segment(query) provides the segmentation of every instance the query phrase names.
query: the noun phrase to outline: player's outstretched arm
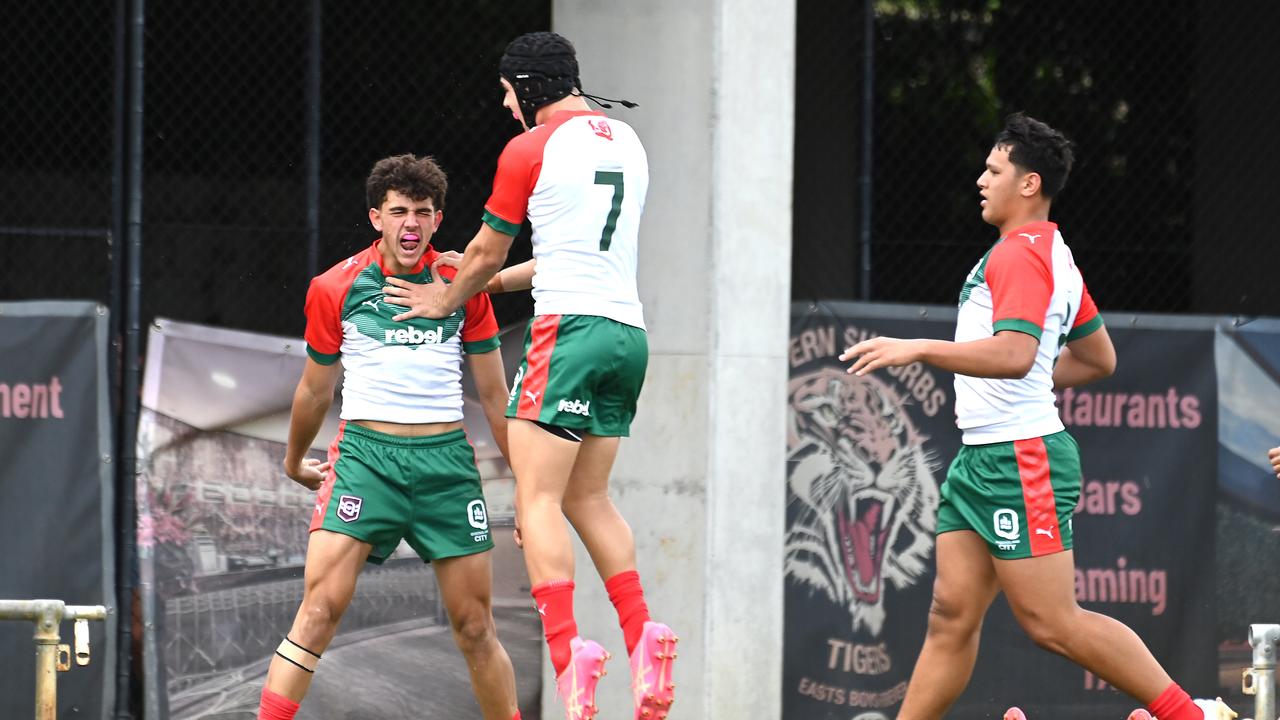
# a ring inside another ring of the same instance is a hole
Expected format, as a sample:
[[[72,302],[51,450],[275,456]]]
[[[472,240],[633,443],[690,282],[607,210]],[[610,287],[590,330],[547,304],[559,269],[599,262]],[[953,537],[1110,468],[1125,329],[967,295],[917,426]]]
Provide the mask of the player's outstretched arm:
[[[464,257],[456,276],[449,286],[446,298],[451,310],[455,309],[472,296],[483,290],[486,284],[502,267],[505,262],[514,237],[495,229],[487,223],[481,223],[480,229],[463,251]]]
[[[321,426],[332,402],[335,388],[342,366],[339,362],[324,366],[308,357],[293,399],[284,468],[286,476],[312,490],[317,489],[329,469],[330,463],[305,457]]]
[[[531,289],[533,276],[536,270],[536,258],[505,268],[496,273],[485,285],[484,291],[490,295]],[[453,250],[441,254],[437,262],[441,265],[447,265],[456,268],[461,267],[464,255]]]
[[[850,347],[838,357],[842,361],[854,360],[847,372],[861,375],[880,368],[904,366],[916,362],[923,362],[944,370],[971,377],[992,378],[1024,378],[1034,364],[1039,345],[1037,338],[1019,331],[1003,330],[988,338],[964,342],[923,339],[906,340],[886,337],[879,337],[864,341]]]
[[[1274,471],[1276,472],[1278,478],[1280,478],[1280,447],[1270,449],[1268,455]]]
[[[532,289],[532,282],[536,269],[536,258],[502,269],[487,283],[485,289],[489,294],[520,291]]]
[[[1053,372],[1054,390],[1082,385],[1106,378],[1114,373],[1117,362],[1116,351],[1104,325],[1086,336],[1069,342],[1062,348]]]
[[[509,395],[504,376],[504,368],[500,348],[488,352],[471,354],[467,356],[470,371],[478,393],[480,402],[494,438],[504,458],[510,463],[507,440],[507,421],[505,413]]]

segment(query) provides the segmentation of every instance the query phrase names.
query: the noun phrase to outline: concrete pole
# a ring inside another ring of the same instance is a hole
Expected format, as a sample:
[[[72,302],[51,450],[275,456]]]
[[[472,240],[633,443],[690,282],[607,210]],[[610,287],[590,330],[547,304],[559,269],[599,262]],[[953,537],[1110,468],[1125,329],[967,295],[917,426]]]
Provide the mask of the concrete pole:
[[[653,617],[671,625],[681,637],[675,675],[677,698],[670,719],[779,717],[781,707],[786,349],[789,333],[795,5],[771,0],[655,0],[648,2],[553,0],[553,28],[576,44],[585,91],[639,102],[638,109],[607,111],[635,127],[648,152],[651,179],[640,239],[640,290],[649,329],[650,364],[631,438],[624,440],[611,481],[612,494],[636,535],[639,569]],[[598,694],[600,717],[630,717],[629,669],[615,613],[584,551],[578,547],[575,607],[581,634],[601,641],[616,656]],[[544,678],[544,717],[562,717],[548,663]]]

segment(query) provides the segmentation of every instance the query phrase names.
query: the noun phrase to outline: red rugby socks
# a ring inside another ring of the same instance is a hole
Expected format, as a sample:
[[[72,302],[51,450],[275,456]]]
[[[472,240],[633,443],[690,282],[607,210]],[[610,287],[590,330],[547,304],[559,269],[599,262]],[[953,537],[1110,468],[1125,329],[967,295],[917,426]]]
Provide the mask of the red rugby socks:
[[[1196,706],[1188,694],[1175,683],[1171,683],[1147,708],[1158,720],[1204,720],[1204,712]]]
[[[651,620],[637,570],[631,570],[614,575],[604,583],[610,599],[617,611],[628,654],[632,653],[642,634],[644,623]]]
[[[261,696],[258,720],[293,720],[299,708],[300,704],[269,690],[264,686]]]
[[[561,674],[570,662],[571,654],[570,642],[578,633],[573,613],[573,592],[575,585],[572,580],[553,580],[536,585],[531,591],[537,609],[540,614],[553,666],[557,677]]]

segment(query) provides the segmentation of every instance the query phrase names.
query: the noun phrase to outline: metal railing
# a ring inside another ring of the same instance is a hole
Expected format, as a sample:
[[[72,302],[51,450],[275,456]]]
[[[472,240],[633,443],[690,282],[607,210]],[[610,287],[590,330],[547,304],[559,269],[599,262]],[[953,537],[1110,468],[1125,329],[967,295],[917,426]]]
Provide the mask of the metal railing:
[[[162,599],[162,631],[157,637],[167,683],[171,690],[206,681],[210,674],[225,673],[270,656],[294,618],[305,590],[301,566],[274,571],[294,577],[261,579],[253,583]],[[360,578],[359,590],[342,617],[342,630],[348,632],[414,619],[438,617],[440,601],[431,567],[417,559],[393,559],[383,566],[366,568]],[[271,576],[273,572],[259,570],[244,576]]]
[[[1255,697],[1254,720],[1277,720],[1276,693],[1276,677],[1277,647],[1280,642],[1280,624],[1254,624],[1250,626],[1248,639],[1252,649],[1252,667],[1243,670],[1242,689],[1244,693]]]
[[[71,670],[72,646],[61,643],[60,625],[63,620],[74,620],[74,656],[76,665],[85,666],[90,662],[89,620],[105,620],[107,611],[103,605],[87,606],[66,605],[62,600],[0,600],[0,620],[32,620],[35,625],[34,639],[36,648],[35,720],[57,720],[57,673]]]

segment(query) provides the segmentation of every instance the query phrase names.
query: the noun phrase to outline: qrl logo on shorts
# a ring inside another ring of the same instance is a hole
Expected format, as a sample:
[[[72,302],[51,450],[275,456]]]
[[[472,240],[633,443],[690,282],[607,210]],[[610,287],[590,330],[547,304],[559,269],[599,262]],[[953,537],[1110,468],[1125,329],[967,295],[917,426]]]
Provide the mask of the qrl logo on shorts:
[[[348,523],[355,521],[359,516],[362,505],[362,498],[348,495],[342,495],[339,500],[336,516],[341,520]]]
[[[480,530],[488,530],[487,512],[484,503],[483,499],[477,499],[470,502],[467,507],[468,517],[468,521],[471,526]]]
[[[997,509],[993,515],[993,529],[996,535],[1001,538],[1012,541],[1017,541],[1020,537],[1019,519],[1016,512],[1010,509]]]

